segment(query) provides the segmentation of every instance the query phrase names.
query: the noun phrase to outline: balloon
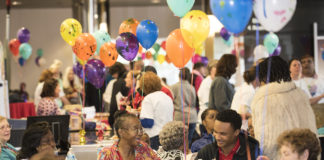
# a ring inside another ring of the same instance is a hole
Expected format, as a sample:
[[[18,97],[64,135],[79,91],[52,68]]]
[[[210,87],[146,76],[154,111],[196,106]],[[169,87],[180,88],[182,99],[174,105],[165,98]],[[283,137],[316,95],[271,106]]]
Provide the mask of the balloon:
[[[160,46],[165,50],[166,50],[166,41],[163,41]]]
[[[280,2],[276,0],[255,0],[253,8],[254,13],[256,17],[261,24],[267,31],[272,32],[276,32],[280,30],[289,22],[293,15],[295,11],[297,1],[295,0],[280,0]]]
[[[187,43],[191,48],[196,48],[203,43],[206,39],[209,33],[210,26],[208,17],[204,12],[197,10],[193,10],[189,12],[181,19],[180,23],[180,27],[182,36]]]
[[[77,60],[82,66],[86,64],[87,61],[79,59],[80,58],[76,57]]]
[[[192,57],[192,62],[194,63],[201,62],[201,60],[202,60],[200,55],[196,54]]]
[[[10,40],[9,44],[9,48],[12,53],[14,56],[18,56],[19,52],[19,48],[21,44],[19,40],[17,39],[14,39]]]
[[[101,88],[104,83],[105,77],[105,66],[103,62],[97,59],[92,59],[88,61],[85,67],[85,71],[88,81],[98,89]]]
[[[110,67],[111,66],[117,61],[118,55],[116,48],[116,45],[113,43],[104,43],[101,48],[100,51],[100,58],[101,60],[105,65],[106,66]]]
[[[171,61],[168,55],[165,56],[165,60],[167,63],[171,63]]]
[[[146,56],[145,53],[142,53],[141,56],[143,60],[147,57]]]
[[[138,40],[142,46],[146,49],[147,49],[151,48],[154,44],[158,37],[159,30],[158,29],[158,28],[154,22],[150,20],[144,20],[140,22],[141,23],[137,26],[136,35]]]
[[[271,55],[272,56],[279,56],[281,52],[281,47],[278,43],[278,46]]]
[[[226,30],[227,29],[223,27],[220,31],[220,34],[222,38],[226,41],[230,38],[231,34]]]
[[[152,53],[149,51],[148,50],[145,54],[145,58],[147,59],[151,59],[152,57]]]
[[[154,53],[153,56],[153,60],[156,61],[159,54],[158,53]]]
[[[161,54],[158,54],[157,59],[158,63],[161,64],[165,61],[165,56]]]
[[[97,30],[99,31],[94,32],[94,34],[93,35],[96,40],[97,44],[96,52],[98,56],[99,55],[100,49],[103,44],[107,42],[110,42],[111,40],[111,39],[108,33],[105,31]]]
[[[136,37],[136,30],[139,23],[135,18],[130,18],[128,19],[123,21],[120,26],[119,29],[119,34],[126,32],[129,32],[135,35]]]
[[[269,54],[273,53],[276,48],[277,48],[279,43],[279,39],[277,35],[273,33],[270,33],[266,35],[264,41],[264,45],[266,48]]]
[[[18,59],[18,61],[20,66],[23,66],[25,63],[25,59],[21,57]]]
[[[41,57],[42,55],[43,57],[43,49],[39,48],[37,50],[37,56]]]
[[[249,21],[252,14],[252,10],[253,0],[210,0],[210,4],[212,12],[220,21],[228,31],[237,34],[243,31],[247,25]]]
[[[265,58],[269,56],[267,55],[269,55],[267,50],[263,45],[259,45],[255,47],[253,52],[254,54],[254,61],[256,62],[258,60],[262,58]]]
[[[42,66],[46,64],[46,60],[42,57],[38,60],[39,66]]]
[[[29,41],[30,37],[30,33],[28,29],[23,27],[24,28],[19,29],[17,33],[18,41],[19,39],[20,43],[25,43]]]
[[[36,65],[39,67],[40,66],[39,63],[39,59],[42,57],[38,56],[37,56],[35,60]]]
[[[203,44],[199,45],[196,49],[195,47],[195,53],[199,55],[201,55],[204,50],[204,45]]]
[[[85,60],[87,60],[95,53],[97,45],[96,40],[91,34],[87,33],[82,33],[75,41],[75,45],[73,47],[73,51],[79,59],[87,61]]]
[[[174,14],[175,16],[182,17],[189,11],[190,11],[194,4],[195,0],[167,0],[167,3],[170,9]]]
[[[324,53],[322,51],[322,60],[324,60]]]
[[[192,48],[187,44],[182,36],[181,31],[180,29],[176,29],[172,31],[167,38],[166,43],[166,48],[167,56],[166,60],[168,61],[168,58],[176,67],[180,68],[184,67],[189,60],[190,60],[194,53],[194,49]]]
[[[129,32],[124,32],[126,33],[122,33],[117,37],[116,42],[116,48],[118,53],[125,59],[129,61],[131,61],[136,57],[139,47],[139,45],[136,36]]]
[[[25,60],[26,60],[31,56],[32,52],[32,46],[31,48],[30,44],[26,43],[22,43],[19,48],[19,54],[21,57],[22,58]]]
[[[159,44],[157,43],[155,43],[152,48],[155,50],[155,54],[156,52],[157,54],[160,49],[161,48]]]
[[[76,74],[79,78],[83,79],[83,66],[78,62],[73,65],[73,70],[74,74]]]
[[[201,57],[201,62],[206,66],[207,66],[209,61],[207,57]]]
[[[60,33],[62,37],[69,45],[74,46],[76,38],[82,33],[82,27],[80,23],[75,19],[71,18],[67,18],[69,19],[64,20],[61,25],[60,28]]]
[[[230,37],[227,41],[223,39],[223,42],[229,47],[233,44],[234,38],[235,37],[231,36]]]

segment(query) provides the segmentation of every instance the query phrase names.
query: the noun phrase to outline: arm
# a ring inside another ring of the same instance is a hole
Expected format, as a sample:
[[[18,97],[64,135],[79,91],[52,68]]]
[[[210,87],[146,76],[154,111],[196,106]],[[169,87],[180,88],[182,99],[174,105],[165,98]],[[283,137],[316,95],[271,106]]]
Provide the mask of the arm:
[[[143,101],[142,102],[142,109],[140,115],[140,120],[142,124],[143,127],[146,128],[152,128],[154,124],[154,112],[153,103],[152,105],[149,98],[151,97],[145,97]]]
[[[310,99],[310,104],[313,105],[313,104],[317,104],[319,100],[320,101],[323,97],[324,99],[324,94],[314,97],[310,98],[309,101]]]
[[[223,111],[221,110],[229,109],[230,107],[230,103],[232,102],[228,102],[228,99],[227,94],[229,91],[229,89],[226,83],[227,83],[226,80],[218,80],[213,82],[213,88],[211,88],[210,92],[210,97],[213,103],[214,104],[209,104],[214,106],[211,107],[214,108],[218,111]]]

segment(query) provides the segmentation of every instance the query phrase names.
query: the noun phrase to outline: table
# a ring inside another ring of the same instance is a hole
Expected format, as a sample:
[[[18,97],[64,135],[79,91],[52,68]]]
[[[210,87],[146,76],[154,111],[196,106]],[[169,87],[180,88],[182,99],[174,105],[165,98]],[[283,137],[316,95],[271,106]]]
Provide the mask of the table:
[[[77,159],[78,160],[93,160],[97,159],[97,156],[100,150],[104,147],[108,147],[112,145],[114,141],[103,141],[103,142],[99,144],[95,144],[77,145],[72,145],[70,149],[75,155]]]
[[[32,116],[36,116],[35,107],[34,103],[32,102],[27,102],[25,103],[10,103],[10,118],[15,119],[19,119],[25,117]]]

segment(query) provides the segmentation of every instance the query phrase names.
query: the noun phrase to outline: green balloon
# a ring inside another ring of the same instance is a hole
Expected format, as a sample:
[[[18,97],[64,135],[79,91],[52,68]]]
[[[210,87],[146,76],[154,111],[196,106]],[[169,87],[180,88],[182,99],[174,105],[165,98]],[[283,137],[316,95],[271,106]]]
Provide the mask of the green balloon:
[[[159,44],[157,43],[155,43],[152,48],[155,50],[155,54],[156,52],[157,54],[160,49],[161,48]]]
[[[269,54],[272,54],[278,46],[279,42],[279,39],[277,35],[273,33],[270,33],[266,35],[264,41],[264,45],[266,48]]]
[[[156,61],[158,56],[158,55],[157,51],[154,55],[153,53],[153,60]]]
[[[30,44],[26,43],[22,43],[19,48],[19,53],[20,57],[21,57],[26,60],[31,56],[32,52],[32,46],[31,48]]]
[[[185,15],[186,15],[186,13],[190,11],[194,4],[195,0],[167,0],[167,3],[170,9],[174,14],[175,16],[182,17]]]
[[[43,49],[39,48],[38,50],[37,48],[37,56],[39,57],[43,56]]]

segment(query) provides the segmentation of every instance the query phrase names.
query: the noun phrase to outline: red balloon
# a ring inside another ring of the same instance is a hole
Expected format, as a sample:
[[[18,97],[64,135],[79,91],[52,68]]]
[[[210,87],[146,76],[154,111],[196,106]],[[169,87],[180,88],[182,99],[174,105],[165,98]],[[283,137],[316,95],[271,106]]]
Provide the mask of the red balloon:
[[[170,33],[166,41],[166,49],[167,55],[170,60],[176,67],[181,68],[185,66],[194,54],[194,49],[189,46],[185,41],[181,33],[181,31],[180,29],[176,29]]]
[[[9,48],[12,53],[14,56],[18,56],[19,54],[19,48],[21,43],[20,42],[18,39],[14,39],[10,40],[9,44]]]
[[[87,61],[85,60],[87,60],[95,53],[97,45],[95,38],[90,34],[88,33],[82,33],[76,38],[75,45],[72,47],[73,51],[79,59]]]
[[[160,46],[165,50],[166,50],[166,41],[163,41]]]

